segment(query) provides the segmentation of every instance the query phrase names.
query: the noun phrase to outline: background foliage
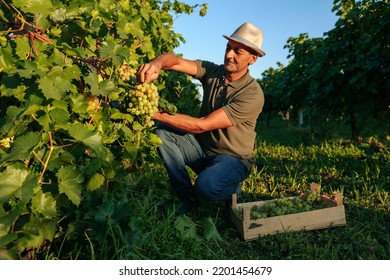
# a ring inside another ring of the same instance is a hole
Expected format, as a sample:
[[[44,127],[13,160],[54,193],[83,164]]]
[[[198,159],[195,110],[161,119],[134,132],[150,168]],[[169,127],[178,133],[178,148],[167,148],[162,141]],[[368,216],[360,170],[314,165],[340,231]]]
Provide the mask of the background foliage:
[[[313,127],[316,122],[323,120],[346,122],[350,124],[352,138],[356,140],[366,127],[372,128],[372,123],[376,124],[378,131],[384,131],[383,137],[389,132],[388,120],[390,116],[390,86],[388,78],[390,55],[389,47],[390,43],[388,35],[390,8],[387,0],[381,1],[366,0],[362,1],[346,0],[335,0],[333,9],[339,17],[334,29],[327,32],[323,38],[309,38],[307,33],[303,33],[297,38],[289,38],[285,47],[289,50],[289,56],[291,60],[287,66],[279,64],[277,69],[271,68],[264,72],[261,83],[265,91],[268,102],[266,109],[269,112],[288,112],[298,118],[298,111],[304,112],[305,118],[305,125]]]

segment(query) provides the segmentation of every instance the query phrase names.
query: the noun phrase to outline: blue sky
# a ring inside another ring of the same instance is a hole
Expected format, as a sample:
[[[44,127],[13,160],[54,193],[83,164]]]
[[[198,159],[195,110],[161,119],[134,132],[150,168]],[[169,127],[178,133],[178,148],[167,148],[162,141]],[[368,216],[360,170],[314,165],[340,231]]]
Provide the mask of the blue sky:
[[[190,5],[206,3],[210,4],[206,17],[200,17],[197,11],[190,15],[181,15],[175,19],[174,31],[183,35],[187,42],[175,50],[176,53],[181,53],[185,58],[210,60],[216,63],[223,63],[224,52],[227,40],[221,35],[231,35],[235,29],[245,22],[250,22],[258,26],[264,32],[264,40],[262,49],[266,52],[266,56],[259,58],[257,62],[250,67],[250,73],[255,78],[261,78],[261,73],[270,67],[277,67],[277,61],[287,65],[288,50],[283,48],[289,37],[298,37],[300,33],[308,33],[310,38],[323,37],[324,33],[333,29],[338,18],[331,10],[333,6],[333,0],[217,0],[181,0]]]

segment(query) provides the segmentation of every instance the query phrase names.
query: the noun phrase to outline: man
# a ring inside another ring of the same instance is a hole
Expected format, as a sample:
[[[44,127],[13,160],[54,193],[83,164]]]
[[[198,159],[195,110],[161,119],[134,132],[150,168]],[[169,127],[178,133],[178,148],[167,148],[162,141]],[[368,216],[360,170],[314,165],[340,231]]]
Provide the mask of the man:
[[[198,195],[208,200],[215,201],[230,201],[233,193],[240,192],[240,183],[249,176],[254,161],[253,150],[255,139],[255,128],[257,119],[262,110],[264,102],[264,95],[258,83],[249,74],[248,67],[256,62],[257,58],[266,54],[260,49],[263,39],[263,32],[251,23],[244,23],[230,36],[222,35],[228,40],[223,65],[217,65],[208,61],[183,59],[171,54],[162,54],[150,62],[141,66],[137,73],[137,80],[143,83],[157,79],[161,70],[170,70],[182,72],[200,80],[203,87],[203,98],[200,113],[198,118],[182,114],[169,114],[165,112],[157,112],[152,118],[160,123],[155,132],[161,138],[163,143],[159,148],[159,152],[163,160],[169,176],[171,184],[182,204],[178,214],[185,214],[198,207],[199,203]],[[198,175],[194,187],[185,166],[189,166]]]

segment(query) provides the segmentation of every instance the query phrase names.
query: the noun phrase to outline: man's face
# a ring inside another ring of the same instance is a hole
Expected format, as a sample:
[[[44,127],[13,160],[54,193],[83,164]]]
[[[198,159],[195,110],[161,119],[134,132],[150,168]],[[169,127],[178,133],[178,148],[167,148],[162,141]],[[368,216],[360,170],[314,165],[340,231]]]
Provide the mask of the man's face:
[[[239,74],[240,73],[245,74],[249,65],[253,64],[256,60],[258,56],[250,53],[248,48],[244,45],[240,43],[233,41],[229,40],[226,47],[225,53],[224,64],[225,70],[229,73],[235,73]]]

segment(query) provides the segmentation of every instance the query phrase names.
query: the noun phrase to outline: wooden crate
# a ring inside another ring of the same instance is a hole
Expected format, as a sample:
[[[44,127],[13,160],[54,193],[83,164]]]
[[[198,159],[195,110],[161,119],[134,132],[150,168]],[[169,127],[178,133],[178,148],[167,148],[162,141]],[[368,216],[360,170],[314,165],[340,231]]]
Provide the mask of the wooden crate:
[[[322,195],[322,203],[326,205],[326,208],[292,214],[271,217],[259,219],[251,220],[250,210],[254,205],[261,206],[268,202],[274,201],[270,200],[245,203],[237,203],[237,198],[235,193],[232,198],[232,204],[230,210],[230,214],[231,220],[245,241],[250,241],[266,235],[271,235],[290,231],[313,230],[320,229],[343,226],[346,225],[345,207],[344,208],[342,195],[339,193],[334,196]],[[242,218],[238,215],[236,210],[242,208],[243,212]],[[295,197],[289,197],[292,199]]]

